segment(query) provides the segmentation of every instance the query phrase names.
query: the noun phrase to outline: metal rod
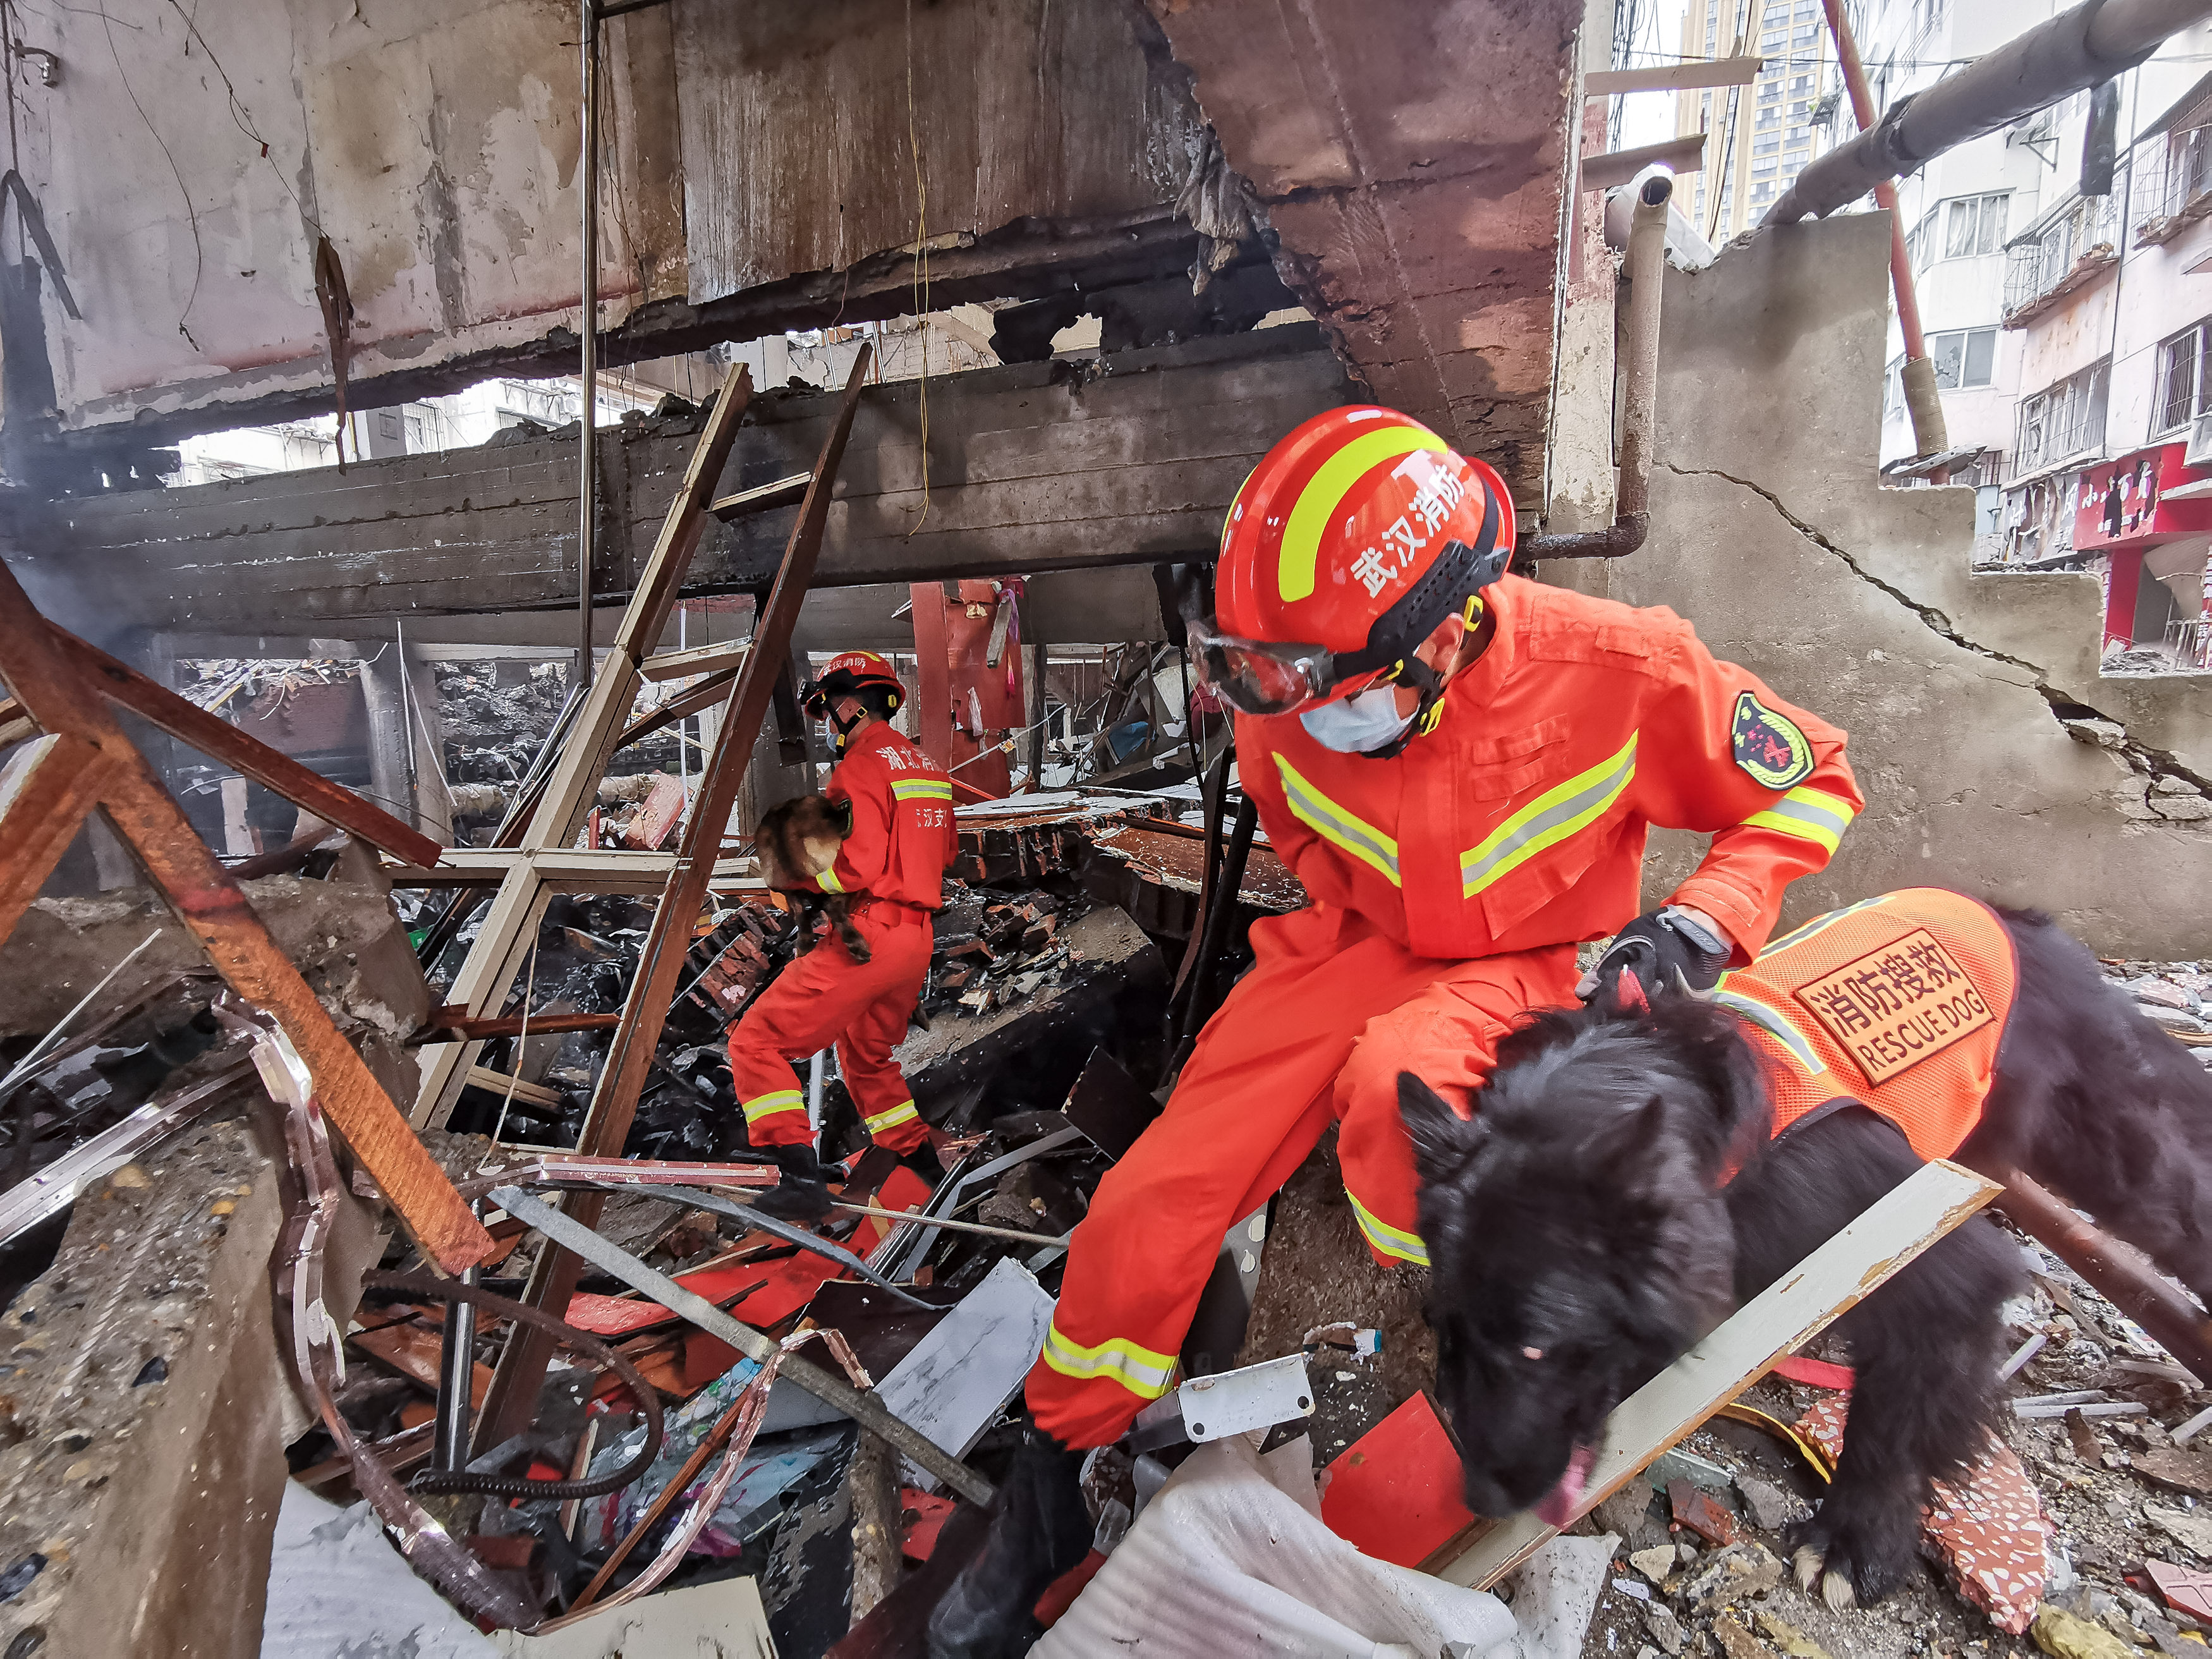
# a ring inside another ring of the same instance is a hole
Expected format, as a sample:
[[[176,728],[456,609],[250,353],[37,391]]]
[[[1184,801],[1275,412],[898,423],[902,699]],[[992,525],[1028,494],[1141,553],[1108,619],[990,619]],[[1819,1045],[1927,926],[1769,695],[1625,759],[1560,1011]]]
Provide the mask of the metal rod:
[[[1194,1039],[1212,1011],[1207,1005],[1218,957],[1226,943],[1231,921],[1241,896],[1241,884],[1257,824],[1256,799],[1248,793],[1240,795],[1237,815],[1218,875],[1204,921],[1204,939],[1191,978],[1189,995],[1180,1021],[1178,1048]]]
[[[515,1188],[500,1188],[491,1194],[494,1200],[558,1244],[629,1284],[671,1310],[764,1365],[782,1350],[776,1341],[738,1322],[711,1303],[647,1267],[579,1222]],[[782,1374],[808,1392],[875,1433],[969,1500],[988,1506],[994,1494],[988,1482],[889,1411],[872,1395],[863,1395],[822,1368],[791,1354],[782,1360]]]
[[[468,1462],[477,1308],[471,1303],[451,1298],[446,1304],[444,1340],[441,1356],[435,1442],[432,1462],[434,1468],[448,1471],[461,1470]],[[480,1282],[480,1269],[473,1264],[460,1275],[460,1282],[473,1286]],[[481,1203],[471,1206],[472,1213],[482,1218]]]
[[[1065,1246],[1067,1239],[982,1224],[933,1218],[916,1211],[895,1211],[882,1207],[833,1200],[833,1208],[862,1215],[881,1218],[921,1226],[939,1228],[1042,1246]]]
[[[2018,1171],[1984,1171],[2006,1186],[1996,1206],[2143,1328],[2199,1378],[2212,1379],[2212,1322],[2185,1293],[2166,1280],[2145,1256],[2082,1218],[2049,1190]]]
[[[580,123],[581,277],[580,375],[583,395],[580,422],[580,520],[578,544],[580,642],[576,684],[580,689],[592,679],[592,591],[596,485],[595,432],[598,317],[598,8],[593,0],[580,0]]]
[[[1906,406],[1913,427],[1917,457],[1940,453],[1948,447],[1946,422],[1925,341],[1909,252],[1893,185],[1886,181],[1874,187],[1877,205],[1891,215],[1890,271],[1905,349],[1903,377]],[[1827,21],[1838,50],[1839,67],[1851,100],[1856,125],[1863,134],[1873,131],[1878,118],[1855,36],[1838,0],[1823,0]],[[1930,471],[1931,484],[1948,483],[1948,468]]]
[[[2212,0],[2084,0],[2082,3],[1977,58],[1960,71],[1895,103],[1869,131],[1808,164],[1762,222],[1762,226],[1826,216],[1871,191],[1877,184],[1918,169],[1937,155],[1960,144],[2003,128],[2142,63],[2169,36],[2212,13]]]
[[[1629,285],[1628,311],[1621,346],[1624,377],[1615,521],[1604,530],[1529,537],[1519,549],[1524,559],[1624,556],[1639,549],[1648,535],[1648,475],[1654,444],[1660,319],[1665,268],[1665,238],[1674,185],[1673,174],[1662,167],[1653,167],[1635,187],[1636,199],[1623,270]]]

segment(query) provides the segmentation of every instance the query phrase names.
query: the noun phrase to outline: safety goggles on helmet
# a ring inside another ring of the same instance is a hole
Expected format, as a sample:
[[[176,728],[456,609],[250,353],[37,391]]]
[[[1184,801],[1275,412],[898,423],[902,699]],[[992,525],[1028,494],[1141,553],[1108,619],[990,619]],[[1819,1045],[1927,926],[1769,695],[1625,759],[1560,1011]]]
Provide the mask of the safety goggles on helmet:
[[[1395,678],[1413,659],[1413,653],[1436,627],[1474,595],[1499,579],[1510,558],[1510,550],[1497,548],[1500,510],[1495,495],[1488,495],[1476,545],[1450,540],[1420,578],[1373,623],[1365,644],[1356,651],[1337,652],[1316,644],[1275,642],[1235,637],[1218,632],[1212,618],[1188,617],[1189,646],[1202,677],[1218,696],[1240,712],[1257,715],[1285,714],[1332,700],[1362,682]]]

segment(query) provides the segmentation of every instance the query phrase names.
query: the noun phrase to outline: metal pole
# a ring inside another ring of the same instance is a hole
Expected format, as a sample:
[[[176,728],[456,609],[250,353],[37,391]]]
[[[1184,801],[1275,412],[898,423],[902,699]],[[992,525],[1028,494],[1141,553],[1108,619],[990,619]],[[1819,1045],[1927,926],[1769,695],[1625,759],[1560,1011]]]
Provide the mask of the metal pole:
[[[829,1049],[817,1051],[811,1057],[807,1102],[808,1120],[811,1132],[818,1137],[821,1129],[827,1058]]]
[[[1917,301],[1917,291],[1894,185],[1885,180],[1873,187],[1878,206],[1890,214],[1892,224],[1890,261],[1894,294],[1905,352],[1901,374],[1905,403],[1913,428],[1917,457],[1939,453],[1948,447],[1947,428]],[[1838,50],[1839,68],[1850,97],[1857,126],[1863,135],[1874,130],[1877,118],[1861,57],[1840,0],[1823,0],[1826,18]],[[1948,469],[1936,469],[1929,474],[1931,484],[1948,483]]]
[[[596,0],[580,0],[580,126],[581,277],[580,375],[582,389],[580,430],[580,520],[578,542],[580,646],[576,685],[587,687],[592,677],[592,567],[596,507],[595,433],[598,313],[597,229],[598,226],[598,15]]]
[[[445,1337],[441,1359],[433,1466],[441,1470],[461,1470],[469,1461],[477,1311],[474,1304],[455,1300],[446,1303]],[[481,1281],[480,1269],[471,1265],[460,1274],[461,1283],[475,1286]],[[470,1206],[480,1221],[483,1206],[481,1201]]]

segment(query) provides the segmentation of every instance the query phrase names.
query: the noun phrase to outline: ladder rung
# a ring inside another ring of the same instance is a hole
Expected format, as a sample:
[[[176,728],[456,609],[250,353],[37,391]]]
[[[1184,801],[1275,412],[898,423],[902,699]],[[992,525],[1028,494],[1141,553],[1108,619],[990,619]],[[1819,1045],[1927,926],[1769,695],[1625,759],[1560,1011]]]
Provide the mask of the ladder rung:
[[[802,472],[737,492],[712,502],[709,511],[724,522],[750,514],[799,502],[811,480],[811,473]]]
[[[749,641],[732,641],[656,654],[641,660],[638,670],[645,679],[658,682],[714,672],[740,665],[749,647]]]

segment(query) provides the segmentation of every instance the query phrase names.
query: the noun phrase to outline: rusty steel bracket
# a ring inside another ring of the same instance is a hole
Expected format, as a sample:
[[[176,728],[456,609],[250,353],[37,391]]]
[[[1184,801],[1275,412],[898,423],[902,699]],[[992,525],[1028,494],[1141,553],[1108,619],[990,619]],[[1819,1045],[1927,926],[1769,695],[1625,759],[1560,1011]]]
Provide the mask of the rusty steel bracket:
[[[0,939],[12,931],[86,817],[96,809],[132,848],[155,887],[235,994],[273,1018],[311,1072],[321,1105],[428,1258],[453,1273],[489,1255],[493,1243],[315,995],[107,708],[109,699],[174,714],[168,702],[202,714],[161,689],[45,621],[5,565],[0,565],[0,678],[45,736],[0,772]],[[257,775],[317,815],[434,858],[441,848],[220,720],[225,760],[253,760]],[[292,777],[289,768],[305,774],[317,787],[296,793],[271,780]]]

